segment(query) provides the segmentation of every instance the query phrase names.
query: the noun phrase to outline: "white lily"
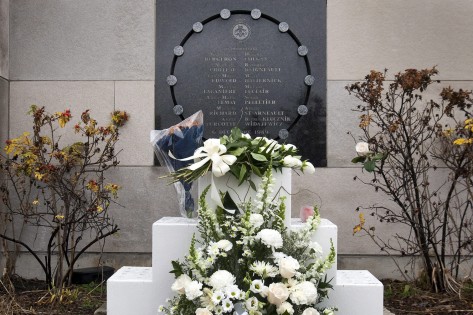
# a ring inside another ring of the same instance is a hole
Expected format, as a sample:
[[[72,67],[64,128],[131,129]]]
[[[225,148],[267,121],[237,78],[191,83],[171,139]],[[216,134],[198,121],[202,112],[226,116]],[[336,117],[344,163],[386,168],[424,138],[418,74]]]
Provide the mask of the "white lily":
[[[209,139],[204,142],[204,146],[196,150],[194,154],[191,158],[201,158],[202,160],[191,165],[188,168],[193,171],[196,170],[204,165],[209,161],[212,161],[212,172],[216,177],[220,177],[227,173],[230,169],[230,165],[234,164],[237,159],[234,155],[225,154],[227,151],[226,147],[222,144],[221,144],[219,139]]]

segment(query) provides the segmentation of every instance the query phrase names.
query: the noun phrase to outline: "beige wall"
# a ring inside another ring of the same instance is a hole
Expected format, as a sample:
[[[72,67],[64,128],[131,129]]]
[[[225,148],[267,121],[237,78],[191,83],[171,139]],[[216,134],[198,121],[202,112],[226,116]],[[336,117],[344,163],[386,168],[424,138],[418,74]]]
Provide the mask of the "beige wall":
[[[154,126],[154,96],[154,0],[94,0],[72,1],[45,0],[39,1],[15,0],[10,2],[10,97],[10,132],[12,136],[20,132],[25,121],[24,113],[31,103],[48,106],[52,111],[69,107],[78,115],[83,108],[91,108],[102,119],[114,108],[125,109],[131,113],[131,123],[124,129],[122,141],[121,166],[109,176],[124,186],[119,202],[127,208],[113,208],[121,230],[120,234],[107,240],[107,263],[118,267],[123,264],[148,264],[151,247],[151,224],[161,216],[178,215],[173,189],[157,178],[165,173],[165,169],[152,167],[153,152],[148,143],[148,133]],[[357,116],[349,110],[358,103],[343,90],[346,85],[363,78],[369,70],[389,68],[393,73],[408,68],[438,67],[441,79],[452,85],[473,89],[473,43],[470,39],[473,0],[328,0],[328,74],[327,135],[328,167],[321,169],[312,177],[294,177],[293,190],[296,194],[292,205],[295,217],[300,206],[318,201],[322,206],[322,214],[339,226],[339,254],[344,268],[365,268],[382,277],[391,276],[395,266],[375,257],[381,253],[367,238],[352,237],[352,228],[357,222],[355,208],[359,205],[387,202],[383,196],[353,181],[353,177],[361,174],[360,169],[349,162],[354,155],[354,143],[347,131],[357,134]],[[387,235],[394,232],[394,227],[379,226],[376,230]],[[32,271],[23,264],[22,269]]]

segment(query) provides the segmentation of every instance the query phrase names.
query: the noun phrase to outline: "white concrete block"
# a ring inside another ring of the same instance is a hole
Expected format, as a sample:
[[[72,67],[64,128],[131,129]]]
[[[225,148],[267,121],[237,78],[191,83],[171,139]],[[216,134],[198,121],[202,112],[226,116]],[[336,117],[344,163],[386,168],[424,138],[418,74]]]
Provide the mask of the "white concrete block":
[[[321,304],[326,307],[338,307],[337,315],[383,315],[383,284],[372,275],[369,271],[363,270],[338,270],[336,279],[333,290],[329,292],[329,297]]]
[[[197,232],[197,220],[175,217],[166,217],[159,220],[153,224],[153,258],[152,262],[153,270],[153,281],[159,282],[159,291],[155,294],[157,306],[164,303],[165,299],[170,297],[174,294],[171,290],[171,286],[174,281],[174,276],[168,272],[173,270],[171,260],[183,259],[188,252],[192,235]],[[328,220],[323,219],[317,232],[314,236],[313,240],[319,242],[323,249],[324,253],[328,253],[330,246],[330,239],[334,240],[335,251],[337,248],[337,227]],[[336,273],[336,263],[327,273],[329,279],[335,277]],[[295,228],[300,228],[303,224],[296,219],[293,222]]]
[[[471,37],[471,16],[473,16],[473,2],[469,0],[457,0],[453,1],[437,0],[375,0],[329,0],[327,4],[327,42],[328,80],[360,80],[372,69],[382,70],[386,68],[396,72],[409,68],[423,68],[438,65],[441,80],[471,80],[473,71],[473,42],[465,39]]]
[[[238,181],[232,174],[227,174],[221,177],[213,177],[215,185],[218,190],[223,192],[227,191],[231,197],[237,204],[254,200],[257,192],[247,185],[238,186]],[[272,195],[273,198],[285,197],[286,212],[285,213],[285,225],[289,226],[291,222],[291,201],[292,183],[291,179],[292,175],[292,169],[287,168],[283,168],[281,172],[273,172],[274,183],[273,187],[274,191]],[[198,196],[200,196],[207,186],[211,184],[211,174],[209,173],[198,179]],[[211,192],[209,191],[206,196],[207,203],[211,209],[216,209],[216,203],[211,198]],[[258,190],[261,183],[261,178],[252,174],[251,178]]]
[[[157,310],[150,307],[153,303],[155,297],[153,293],[152,271],[152,267],[123,267],[116,272],[113,276],[108,279],[107,284],[107,315],[132,315],[136,314],[143,315],[155,315]]]

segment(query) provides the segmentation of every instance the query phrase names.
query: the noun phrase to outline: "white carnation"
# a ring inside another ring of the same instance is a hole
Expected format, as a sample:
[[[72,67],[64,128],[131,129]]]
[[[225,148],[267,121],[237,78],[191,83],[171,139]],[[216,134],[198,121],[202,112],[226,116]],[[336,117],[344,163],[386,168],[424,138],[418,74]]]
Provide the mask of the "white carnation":
[[[225,270],[219,270],[215,272],[214,272],[210,278],[209,281],[210,286],[211,286],[215,289],[222,289],[235,283],[235,277],[229,272]]]
[[[260,227],[264,222],[264,219],[262,215],[261,214],[253,213],[250,216],[249,221],[252,226],[256,229]]]
[[[308,304],[313,304],[316,302],[318,294],[317,295],[317,290],[315,286],[312,282],[306,281],[302,281],[304,282],[299,283],[292,288],[291,291],[290,298],[293,303],[297,305]]]
[[[218,241],[217,244],[218,248],[223,250],[227,252],[231,250],[233,246],[233,244],[229,241],[225,239]]]
[[[185,291],[186,297],[188,300],[192,300],[202,295],[204,293],[201,291],[202,287],[202,283],[201,283],[197,281],[192,281],[185,287]]]
[[[363,156],[368,154],[369,152],[370,154],[369,145],[367,142],[358,142],[355,148],[357,153]]]
[[[182,275],[178,277],[172,285],[171,288],[174,292],[176,292],[180,294],[185,294],[185,289],[188,284],[192,282],[192,280],[188,275],[184,274],[182,274]]]
[[[261,240],[261,242],[269,247],[277,248],[281,248],[283,245],[283,240],[281,235],[278,231],[271,229],[264,229],[257,233],[256,238],[257,239]]]
[[[291,315],[294,314],[294,310],[293,306],[289,303],[288,302],[284,302],[276,308],[278,309],[276,310],[277,314],[284,314],[286,312]]]

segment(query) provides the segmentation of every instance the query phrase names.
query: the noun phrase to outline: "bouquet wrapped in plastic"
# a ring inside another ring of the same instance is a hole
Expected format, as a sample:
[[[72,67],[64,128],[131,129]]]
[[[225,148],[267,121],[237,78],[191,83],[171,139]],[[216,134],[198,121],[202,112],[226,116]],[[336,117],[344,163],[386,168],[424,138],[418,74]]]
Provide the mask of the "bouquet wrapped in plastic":
[[[178,124],[167,129],[150,131],[150,139],[160,164],[167,167],[170,172],[172,173],[193,163],[192,160],[181,161],[181,160],[193,155],[195,150],[201,146],[203,134],[203,112],[199,111]],[[192,193],[192,184],[182,180],[174,183],[178,198],[179,207],[181,215],[189,218],[196,217],[196,207]]]

